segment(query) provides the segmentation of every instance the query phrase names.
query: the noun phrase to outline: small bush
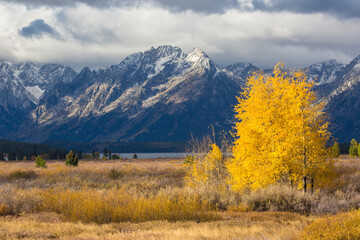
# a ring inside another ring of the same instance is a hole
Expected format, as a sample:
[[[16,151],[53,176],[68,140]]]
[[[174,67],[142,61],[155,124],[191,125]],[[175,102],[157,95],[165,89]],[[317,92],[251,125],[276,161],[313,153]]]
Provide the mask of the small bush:
[[[138,158],[137,154],[133,154],[133,159],[137,159]]]
[[[119,156],[115,154],[114,153],[111,157],[111,159],[115,160],[120,159],[120,156]]]
[[[79,160],[75,153],[72,151],[70,151],[66,156],[66,166],[72,166],[77,167],[78,165],[78,160]]]
[[[186,156],[185,159],[184,164],[187,165],[191,166],[194,161],[194,156],[190,154]]]
[[[300,191],[289,188],[291,187],[274,185],[264,189],[259,190],[249,193],[249,195],[243,197],[243,202],[252,209],[256,211],[285,211],[303,213],[308,214],[311,212],[313,199],[311,195],[305,195]]]
[[[38,156],[35,161],[36,166],[35,164],[35,166],[39,168],[46,168],[46,161],[40,156]]]
[[[356,240],[360,239],[360,210],[356,210],[346,213],[341,213],[337,215],[323,218],[316,220],[305,229],[303,234],[302,239],[307,240],[318,240],[322,239],[333,240],[340,240],[344,239],[351,240]]]
[[[0,206],[0,216],[5,216],[10,214],[11,213],[11,209],[10,208],[7,204],[1,203]]]
[[[27,189],[25,190],[17,188],[14,188],[10,186],[3,187],[0,191],[0,203],[4,204],[2,208],[3,213],[7,213],[7,215],[11,214],[13,215],[27,213],[31,213],[38,210],[37,209],[41,202],[40,191],[39,189]]]
[[[38,175],[35,171],[31,170],[21,171],[23,170],[17,170],[12,172],[7,176],[8,180],[25,179],[27,180],[37,178],[38,176]]]
[[[124,175],[122,171],[115,169],[111,169],[109,173],[109,176],[110,178],[115,180],[123,177]]]

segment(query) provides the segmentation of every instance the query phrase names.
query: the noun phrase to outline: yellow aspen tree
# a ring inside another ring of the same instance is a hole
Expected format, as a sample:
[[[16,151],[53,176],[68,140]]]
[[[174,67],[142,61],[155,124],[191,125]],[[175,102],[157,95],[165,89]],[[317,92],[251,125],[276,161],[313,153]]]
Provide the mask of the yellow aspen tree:
[[[199,186],[221,188],[222,183],[224,176],[224,160],[223,155],[219,147],[216,144],[212,143],[210,145],[210,151],[204,155],[200,154],[196,154],[193,158],[193,160],[187,164],[189,168],[186,178],[187,185],[194,187],[198,187]]]
[[[312,83],[306,82],[306,75],[302,72],[295,72],[288,74],[283,68],[283,64],[279,64],[274,67],[273,74],[266,76],[261,72],[249,77],[247,87],[238,99],[239,103],[235,107],[236,119],[235,134],[236,138],[233,148],[233,158],[226,164],[231,177],[230,182],[234,190],[241,191],[248,188],[253,190],[265,187],[281,180],[288,180],[295,183],[302,178],[306,180],[310,175],[319,175],[320,167],[326,160],[326,150],[325,145],[330,136],[327,130],[327,124],[324,120],[321,105],[315,104],[315,94],[311,91]]]

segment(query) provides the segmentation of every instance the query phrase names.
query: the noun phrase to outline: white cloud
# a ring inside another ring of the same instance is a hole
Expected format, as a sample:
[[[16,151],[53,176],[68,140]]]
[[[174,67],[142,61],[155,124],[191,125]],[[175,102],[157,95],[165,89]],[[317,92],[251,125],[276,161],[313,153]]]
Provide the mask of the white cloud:
[[[124,7],[98,8],[83,4],[65,7],[56,7],[44,6],[36,8],[28,8],[21,4],[13,4],[0,2],[0,42],[0,58],[7,58],[22,61],[55,62],[73,66],[78,69],[86,65],[95,68],[119,63],[123,58],[132,53],[146,50],[153,46],[164,44],[170,44],[178,46],[189,52],[193,47],[200,47],[221,66],[237,61],[251,62],[256,65],[263,67],[269,67],[279,60],[286,62],[291,66],[301,65],[305,66],[315,62],[334,58],[345,62],[360,54],[360,33],[359,29],[360,20],[356,18],[346,19],[341,19],[325,14],[306,14],[286,12],[278,12],[274,13],[257,11],[244,12],[240,10],[228,10],[223,13],[211,14],[202,14],[190,10],[178,12],[174,12],[151,4],[145,4],[135,7]],[[59,33],[62,39],[55,39],[45,35],[41,38],[29,39],[20,36],[18,30],[28,25],[36,19],[42,19]],[[251,2],[246,0],[240,0],[245,4]]]

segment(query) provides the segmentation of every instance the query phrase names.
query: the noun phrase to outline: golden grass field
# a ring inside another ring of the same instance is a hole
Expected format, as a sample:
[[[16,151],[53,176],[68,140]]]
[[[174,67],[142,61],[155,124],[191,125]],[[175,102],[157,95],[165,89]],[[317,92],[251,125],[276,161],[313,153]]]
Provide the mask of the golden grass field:
[[[184,159],[151,159],[92,161],[80,161],[78,167],[66,167],[63,161],[48,161],[46,169],[35,168],[34,162],[0,162],[0,239],[174,239],[327,239],[319,237],[312,237],[318,228],[324,229],[333,226],[322,219],[332,219],[341,223],[348,215],[340,215],[335,219],[327,216],[357,208],[360,204],[360,160],[343,156],[335,162],[337,175],[332,185],[322,192],[304,196],[301,191],[291,189],[285,186],[276,186],[260,192],[243,195],[234,194],[227,196],[202,189],[192,190],[184,185],[185,170]],[[347,238],[327,238],[330,239],[358,239],[356,233]]]

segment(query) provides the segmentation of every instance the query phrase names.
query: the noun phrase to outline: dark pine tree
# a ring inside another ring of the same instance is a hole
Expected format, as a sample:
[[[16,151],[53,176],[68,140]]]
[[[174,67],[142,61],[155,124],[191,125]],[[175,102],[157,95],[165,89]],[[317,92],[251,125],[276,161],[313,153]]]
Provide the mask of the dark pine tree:
[[[16,153],[14,152],[9,152],[8,155],[8,160],[11,161],[15,161],[16,159]]]
[[[107,159],[108,155],[108,152],[107,148],[104,148],[103,153],[103,154]]]
[[[30,152],[29,156],[30,154],[29,159],[31,159],[31,157],[36,156],[37,156],[37,154],[35,150],[33,148],[32,150],[31,148]]]
[[[74,167],[78,166],[78,160],[79,160],[78,156],[76,156],[75,152],[71,151],[66,155],[66,166],[74,166]]]
[[[83,153],[80,149],[77,153],[77,155],[79,159],[83,159]]]
[[[21,149],[22,150],[18,150],[16,156],[17,154],[17,159],[20,160],[22,160],[24,158],[25,154],[25,152]]]

